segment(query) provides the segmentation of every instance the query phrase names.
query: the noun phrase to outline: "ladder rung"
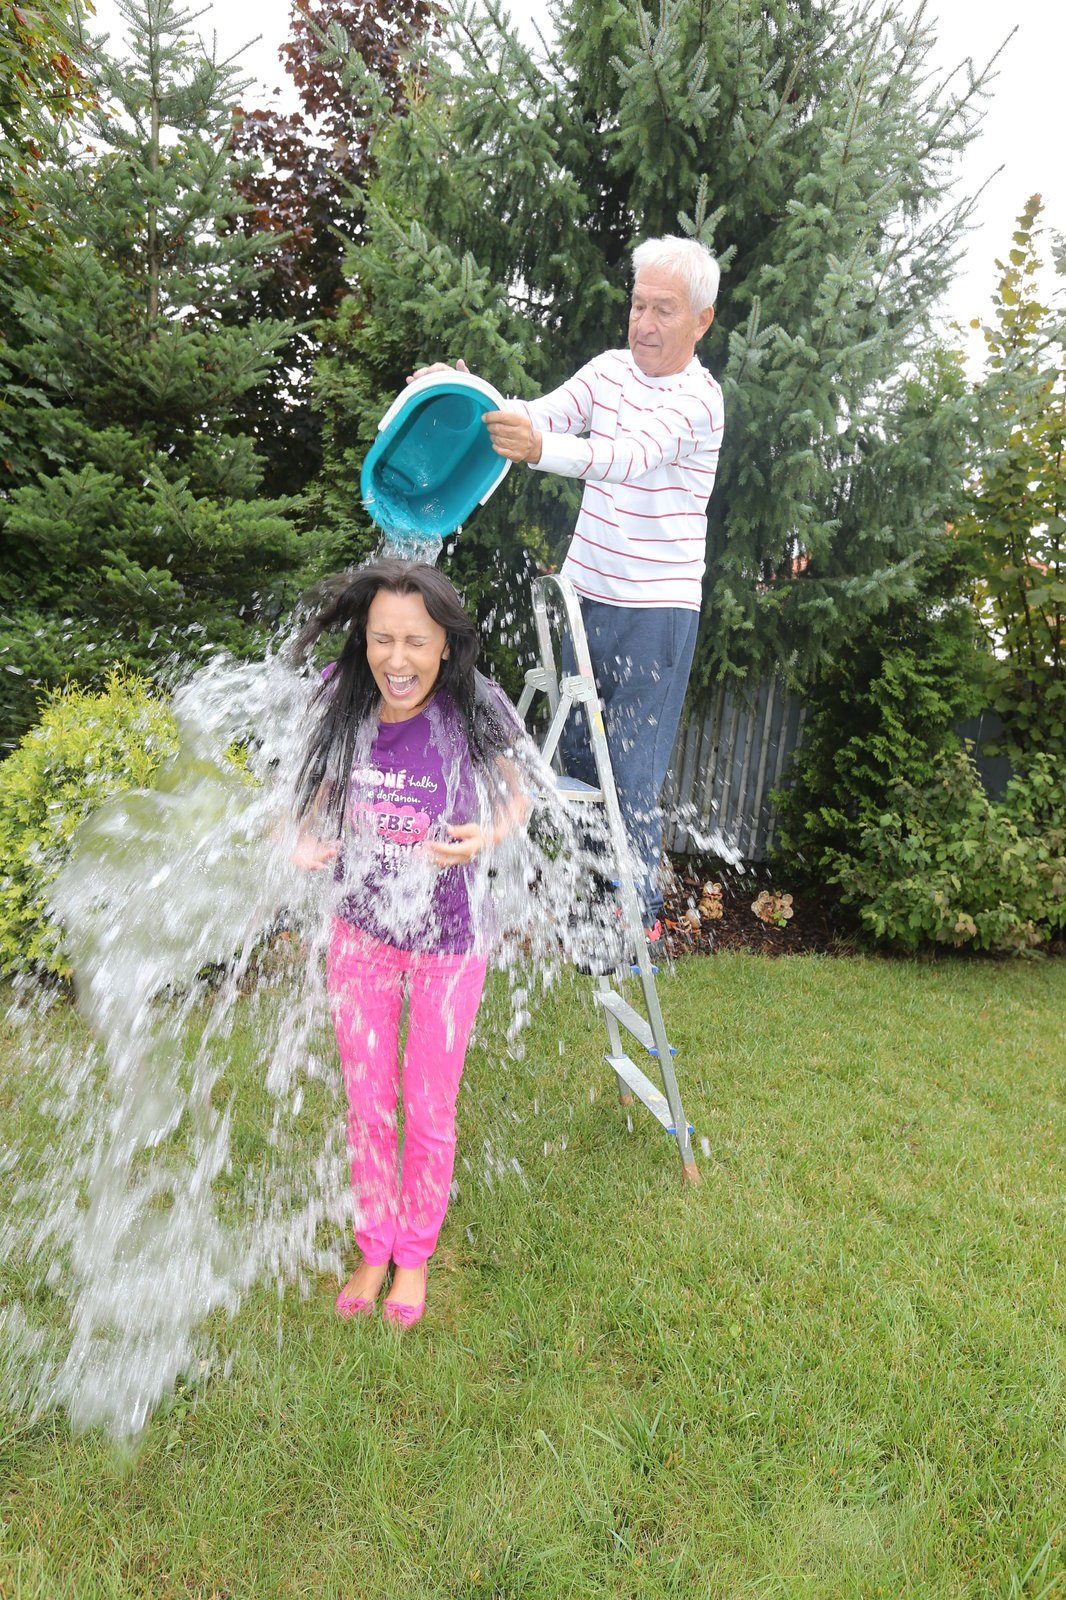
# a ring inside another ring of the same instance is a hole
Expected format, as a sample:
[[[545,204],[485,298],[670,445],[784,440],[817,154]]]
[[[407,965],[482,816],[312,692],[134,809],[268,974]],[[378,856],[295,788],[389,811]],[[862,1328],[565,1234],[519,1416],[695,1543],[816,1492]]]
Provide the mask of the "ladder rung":
[[[603,797],[603,792],[601,788],[586,783],[576,778],[564,774],[557,776],[556,787],[560,796],[564,801],[585,802],[601,801]]]
[[[607,989],[594,991],[595,1002],[614,1016],[618,1023],[636,1038],[650,1054],[658,1055],[658,1048],[650,1025],[644,1017],[627,1003],[625,999],[614,990]]]
[[[607,1062],[618,1077],[658,1120],[669,1135],[676,1136],[676,1126],[666,1098],[628,1056],[606,1056]],[[693,1125],[687,1124],[690,1136],[694,1131]]]

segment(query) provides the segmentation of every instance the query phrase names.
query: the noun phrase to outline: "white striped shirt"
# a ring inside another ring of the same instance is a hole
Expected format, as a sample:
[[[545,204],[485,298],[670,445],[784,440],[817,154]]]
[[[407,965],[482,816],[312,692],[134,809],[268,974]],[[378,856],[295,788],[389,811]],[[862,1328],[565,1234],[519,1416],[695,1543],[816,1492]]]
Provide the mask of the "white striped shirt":
[[[538,469],[585,480],[585,489],[573,537],[562,571],[585,597],[618,606],[701,608],[706,542],[706,506],[714,483],[724,424],[724,405],[719,385],[695,356],[681,373],[652,378],[639,371],[629,350],[615,350],[592,359],[564,386],[532,402],[508,402],[525,413],[544,438]]]

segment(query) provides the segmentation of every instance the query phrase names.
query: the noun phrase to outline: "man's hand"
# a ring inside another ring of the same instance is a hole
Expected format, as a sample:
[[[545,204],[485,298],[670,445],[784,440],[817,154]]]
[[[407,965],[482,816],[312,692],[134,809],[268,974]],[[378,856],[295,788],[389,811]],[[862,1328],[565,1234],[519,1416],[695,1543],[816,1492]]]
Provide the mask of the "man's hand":
[[[456,371],[462,373],[468,373],[469,369],[463,359],[459,358],[454,366],[443,362],[434,363],[418,369],[405,379],[408,384],[423,377],[437,373]]]
[[[543,439],[524,414],[499,411],[486,411],[483,419],[489,431],[494,452],[514,462],[524,462],[532,465],[540,461]]]

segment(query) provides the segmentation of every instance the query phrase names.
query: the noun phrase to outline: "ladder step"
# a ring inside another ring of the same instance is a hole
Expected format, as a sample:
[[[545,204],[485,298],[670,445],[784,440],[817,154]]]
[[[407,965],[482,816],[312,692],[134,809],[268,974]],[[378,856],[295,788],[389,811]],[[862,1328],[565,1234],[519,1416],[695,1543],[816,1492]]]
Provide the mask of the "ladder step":
[[[563,774],[556,777],[556,786],[559,796],[566,802],[597,802],[603,799],[602,788],[588,784],[576,778]]]
[[[594,991],[594,1001],[605,1010],[611,1013],[618,1023],[637,1039],[650,1054],[658,1056],[658,1048],[649,1022],[638,1012],[616,991],[608,989]]]
[[[606,1056],[608,1063],[617,1076],[655,1117],[669,1135],[676,1137],[676,1126],[666,1098],[628,1056]],[[688,1123],[688,1131],[690,1135],[696,1130]]]

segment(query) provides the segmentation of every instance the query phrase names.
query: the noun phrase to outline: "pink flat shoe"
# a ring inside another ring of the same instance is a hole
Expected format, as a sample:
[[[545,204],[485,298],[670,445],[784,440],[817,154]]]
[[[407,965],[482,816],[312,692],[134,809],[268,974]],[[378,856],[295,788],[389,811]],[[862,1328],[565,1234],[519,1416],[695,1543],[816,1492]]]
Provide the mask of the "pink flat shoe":
[[[428,1270],[427,1265],[423,1264],[423,1288],[421,1301],[416,1305],[410,1305],[388,1299],[383,1302],[382,1309],[383,1319],[391,1324],[407,1328],[414,1326],[421,1318],[425,1310]]]
[[[377,1295],[370,1297],[357,1296],[348,1294],[346,1285],[338,1295],[335,1302],[335,1308],[338,1315],[347,1320],[362,1316],[371,1316],[374,1311]]]

